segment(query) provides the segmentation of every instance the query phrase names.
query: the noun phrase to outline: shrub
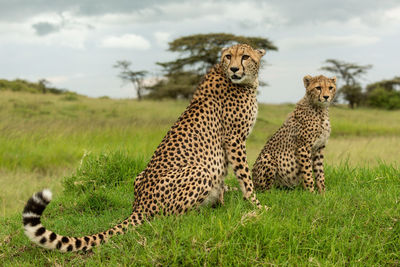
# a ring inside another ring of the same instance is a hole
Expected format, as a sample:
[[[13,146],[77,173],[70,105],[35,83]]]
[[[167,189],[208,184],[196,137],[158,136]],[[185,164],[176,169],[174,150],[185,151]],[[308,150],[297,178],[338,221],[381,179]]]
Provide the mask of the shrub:
[[[400,109],[400,92],[396,91],[388,91],[381,87],[378,87],[371,92],[370,92],[367,98],[367,105],[372,107],[381,108],[392,110],[396,109]]]
[[[78,95],[75,93],[73,93],[69,92],[65,94],[61,99],[67,101],[77,101],[78,99]]]
[[[100,190],[101,191],[108,187],[120,185],[122,183],[130,182],[145,168],[146,163],[143,157],[130,157],[125,153],[116,151],[118,152],[104,153],[100,155],[92,155],[89,153],[84,155],[81,161],[81,165],[78,169],[75,174],[65,179],[64,184],[65,191],[79,193],[88,191],[91,192]]]

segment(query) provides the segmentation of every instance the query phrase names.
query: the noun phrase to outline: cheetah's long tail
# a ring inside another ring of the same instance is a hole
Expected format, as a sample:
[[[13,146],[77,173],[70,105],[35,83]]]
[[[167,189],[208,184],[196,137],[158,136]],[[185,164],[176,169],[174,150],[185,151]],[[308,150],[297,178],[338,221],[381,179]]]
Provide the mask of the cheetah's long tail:
[[[134,212],[126,219],[122,222],[109,229],[106,231],[91,235],[79,237],[75,237],[63,236],[46,229],[41,223],[41,216],[46,207],[50,202],[52,198],[52,194],[50,190],[46,189],[42,191],[35,193],[28,201],[24,209],[22,214],[25,233],[29,238],[32,241],[40,246],[45,248],[58,250],[63,252],[72,251],[86,251],[107,241],[112,235],[124,233],[129,225],[140,225],[143,221],[142,215]]]

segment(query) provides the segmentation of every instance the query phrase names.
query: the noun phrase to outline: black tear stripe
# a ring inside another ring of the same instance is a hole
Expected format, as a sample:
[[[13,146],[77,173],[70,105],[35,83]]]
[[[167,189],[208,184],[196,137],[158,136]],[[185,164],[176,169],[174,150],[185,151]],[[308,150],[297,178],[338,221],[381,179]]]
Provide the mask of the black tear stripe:
[[[241,63],[243,70],[243,75],[245,72],[245,68],[243,64],[243,59],[241,59]]]

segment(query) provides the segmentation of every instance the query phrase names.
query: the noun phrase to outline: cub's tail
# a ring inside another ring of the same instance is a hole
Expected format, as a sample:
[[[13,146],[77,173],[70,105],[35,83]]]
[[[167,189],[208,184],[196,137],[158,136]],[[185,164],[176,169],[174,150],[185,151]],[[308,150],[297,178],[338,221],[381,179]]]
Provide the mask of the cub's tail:
[[[41,222],[41,216],[46,207],[50,202],[52,198],[52,194],[50,190],[46,189],[42,191],[35,193],[28,201],[24,209],[22,214],[25,233],[29,238],[33,242],[44,248],[58,250],[63,252],[72,251],[86,251],[105,242],[112,236],[116,234],[122,234],[126,231],[128,226],[140,225],[143,221],[142,215],[138,213],[134,212],[126,219],[122,222],[111,228],[106,231],[91,235],[79,237],[75,237],[63,236],[46,229]]]

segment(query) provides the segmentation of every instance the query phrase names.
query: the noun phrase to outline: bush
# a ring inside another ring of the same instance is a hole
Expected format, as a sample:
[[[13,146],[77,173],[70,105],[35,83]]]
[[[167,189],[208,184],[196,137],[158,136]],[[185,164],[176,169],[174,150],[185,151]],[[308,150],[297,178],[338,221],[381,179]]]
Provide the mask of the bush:
[[[396,91],[388,91],[381,87],[378,87],[371,92],[370,92],[368,96],[367,97],[367,105],[372,107],[381,108],[392,110],[396,109],[400,109],[400,92]]]
[[[67,101],[77,101],[78,99],[78,95],[75,93],[69,92],[65,94],[61,99]]]
[[[114,152],[109,154],[105,153],[94,156],[89,153],[84,155],[81,161],[81,165],[74,175],[65,179],[64,184],[65,191],[78,193],[87,192],[102,191],[110,187],[117,186],[121,184],[121,183],[132,182],[134,177],[135,177],[146,167],[146,162],[143,157],[138,156],[134,158],[130,157],[125,153],[121,152]]]

